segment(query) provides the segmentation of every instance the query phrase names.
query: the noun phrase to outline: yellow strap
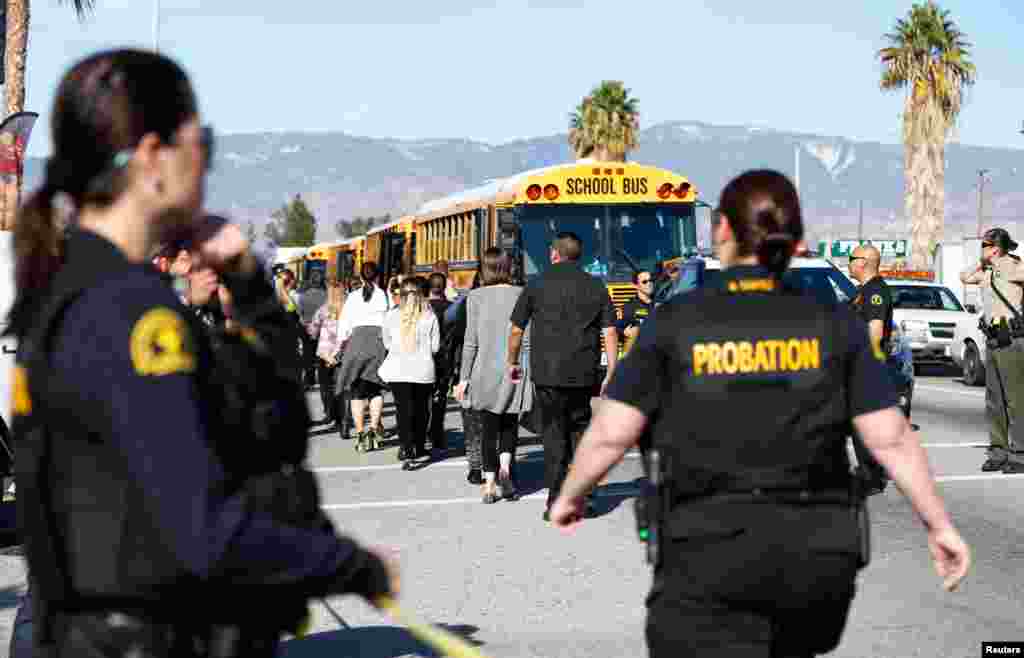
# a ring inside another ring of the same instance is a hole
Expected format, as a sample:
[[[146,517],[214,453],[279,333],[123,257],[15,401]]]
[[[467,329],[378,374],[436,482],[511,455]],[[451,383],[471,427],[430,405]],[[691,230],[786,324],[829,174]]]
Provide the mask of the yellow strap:
[[[394,600],[389,597],[378,597],[375,604],[390,616],[394,621],[407,628],[410,633],[443,655],[453,658],[485,658],[484,654],[460,637],[442,629],[415,620],[405,615]]]

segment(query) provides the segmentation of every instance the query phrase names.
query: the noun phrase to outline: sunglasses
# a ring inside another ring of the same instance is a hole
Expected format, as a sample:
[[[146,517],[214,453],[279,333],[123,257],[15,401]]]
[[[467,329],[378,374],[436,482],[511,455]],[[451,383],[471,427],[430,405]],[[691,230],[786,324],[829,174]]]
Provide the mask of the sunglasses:
[[[637,285],[643,285],[651,283],[653,281],[649,278],[644,278],[646,279],[638,279],[637,283],[639,284]]]
[[[851,264],[855,261],[858,260],[867,260],[867,257],[852,257],[848,259]]]
[[[990,242],[982,242],[981,247],[984,248],[990,248],[995,246],[995,244]]]
[[[212,169],[215,149],[215,134],[211,125],[207,124],[200,128],[199,144],[204,160],[204,170],[207,172]],[[116,170],[125,167],[130,161],[134,153],[134,149],[124,149],[115,154],[113,161],[113,165]],[[180,145],[180,140],[176,134],[167,143],[176,146]]]

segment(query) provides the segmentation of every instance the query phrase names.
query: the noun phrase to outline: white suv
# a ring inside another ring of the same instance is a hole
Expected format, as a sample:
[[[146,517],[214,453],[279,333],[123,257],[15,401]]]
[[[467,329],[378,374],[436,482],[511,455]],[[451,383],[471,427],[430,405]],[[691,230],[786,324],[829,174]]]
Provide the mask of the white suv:
[[[979,329],[978,322],[981,317],[973,306],[967,305],[967,309],[970,314],[969,318],[958,322],[954,335],[951,351],[952,360],[958,367],[962,368],[964,383],[969,386],[980,386],[985,383],[986,338]]]
[[[952,291],[940,284],[899,279],[887,279],[892,297],[894,320],[909,342],[916,362],[951,362],[953,358],[953,343],[955,330],[959,324],[972,321],[977,322],[976,316],[972,316],[961,304]]]

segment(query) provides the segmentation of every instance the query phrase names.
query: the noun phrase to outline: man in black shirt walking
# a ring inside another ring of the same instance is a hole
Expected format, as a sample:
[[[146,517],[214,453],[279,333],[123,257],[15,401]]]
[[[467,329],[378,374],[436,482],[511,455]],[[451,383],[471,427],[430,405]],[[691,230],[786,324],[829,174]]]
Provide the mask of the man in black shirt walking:
[[[565,232],[557,235],[551,247],[551,267],[527,286],[512,312],[508,356],[510,377],[516,382],[521,376],[519,361],[522,339],[527,325],[532,322],[530,370],[536,389],[535,399],[540,408],[545,456],[545,483],[548,488],[548,500],[543,519],[548,520],[548,510],[556,498],[567,473],[576,443],[590,422],[592,397],[603,392],[616,366],[618,343],[614,307],[604,284],[581,269],[578,264],[582,251],[582,242],[576,234]],[[608,362],[607,373],[602,382],[600,373],[601,343],[602,336]]]
[[[857,295],[851,303],[852,309],[867,323],[870,341],[875,351],[883,355],[888,354],[893,320],[893,308],[891,290],[879,273],[881,256],[878,250],[871,245],[861,245],[854,250],[849,260],[850,274],[861,286]],[[869,495],[883,491],[889,479],[885,470],[871,455],[858,437],[853,442],[862,477],[865,481]]]

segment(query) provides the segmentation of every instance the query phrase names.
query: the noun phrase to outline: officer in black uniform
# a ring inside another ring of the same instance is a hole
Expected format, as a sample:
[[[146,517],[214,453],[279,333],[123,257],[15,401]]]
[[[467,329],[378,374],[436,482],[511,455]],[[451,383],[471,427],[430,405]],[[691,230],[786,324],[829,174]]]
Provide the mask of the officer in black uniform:
[[[861,285],[858,293],[851,302],[852,309],[867,324],[869,337],[872,343],[882,354],[889,355],[893,315],[892,295],[888,285],[879,273],[881,257],[877,249],[870,245],[861,245],[854,250],[849,259],[849,269],[851,276]],[[855,438],[853,444],[857,458],[859,475],[864,478],[868,494],[882,493],[889,480],[887,473],[870,454],[859,439]]]
[[[13,401],[19,516],[32,583],[36,650],[63,656],[272,656],[280,633],[297,628],[307,598],[353,591],[373,602],[397,589],[393,568],[382,555],[337,536],[319,509],[315,479],[302,468],[306,442],[260,442],[286,428],[304,435],[310,421],[298,379],[275,372],[253,378],[245,396],[258,404],[233,405],[213,356],[206,332],[146,260],[156,240],[188,235],[231,292],[243,340],[266,347],[298,340],[237,226],[199,225],[203,180],[211,158],[212,136],[198,124],[195,98],[185,73],[167,58],[148,52],[120,50],[99,53],[76,64],[61,82],[53,115],[54,149],[43,184],[22,210],[15,232],[17,296],[9,325],[20,340]],[[76,227],[64,241],[56,225],[54,199],[64,193],[77,210]],[[259,634],[243,636],[246,628],[259,628]]]
[[[651,656],[805,657],[830,651],[838,644],[853,596],[856,575],[866,562],[860,534],[863,500],[853,489],[844,445],[851,419],[873,454],[889,469],[928,527],[930,548],[947,589],[955,588],[968,570],[970,552],[951,523],[929,472],[926,456],[902,413],[862,323],[847,308],[787,289],[780,279],[804,233],[796,190],[786,177],[774,171],[752,171],[739,176],[722,191],[720,220],[714,234],[724,270],[720,285],[680,295],[664,304],[642,328],[636,345],[613,378],[550,515],[553,523],[568,532],[583,519],[585,493],[605,476],[650,423],[661,468],[654,468],[665,513],[656,533],[661,548],[650,595],[647,638]]]
[[[637,292],[637,297],[627,302],[622,309],[622,318],[616,323],[619,332],[620,344],[625,345],[623,352],[628,352],[635,340],[641,325],[654,310],[655,306],[652,296],[654,291],[654,278],[650,271],[642,270],[634,273],[632,280]]]

